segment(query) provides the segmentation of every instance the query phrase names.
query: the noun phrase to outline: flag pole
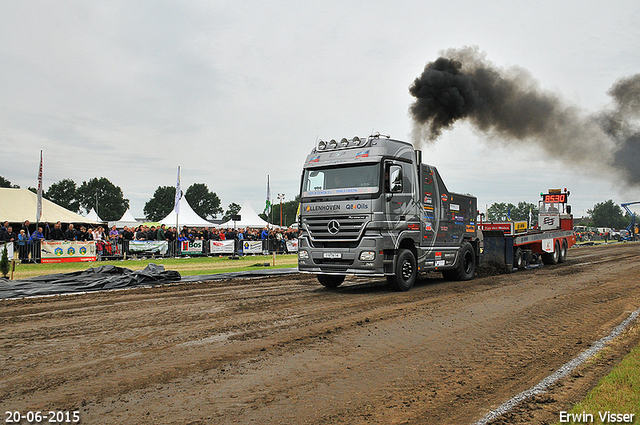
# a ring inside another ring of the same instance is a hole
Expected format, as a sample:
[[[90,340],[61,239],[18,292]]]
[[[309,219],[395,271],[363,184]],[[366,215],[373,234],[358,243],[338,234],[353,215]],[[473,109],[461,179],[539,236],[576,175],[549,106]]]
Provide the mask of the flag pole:
[[[179,220],[178,218],[180,210],[181,189],[180,186],[180,166],[178,166],[178,171],[177,175],[176,188],[175,200],[174,209],[176,213],[176,223],[175,238],[174,242],[178,247],[179,225]]]
[[[42,213],[42,190],[43,168],[43,158],[42,154],[43,152],[41,149],[40,154],[40,160],[38,176],[37,199],[36,223],[36,233],[39,226],[39,221],[41,217]]]

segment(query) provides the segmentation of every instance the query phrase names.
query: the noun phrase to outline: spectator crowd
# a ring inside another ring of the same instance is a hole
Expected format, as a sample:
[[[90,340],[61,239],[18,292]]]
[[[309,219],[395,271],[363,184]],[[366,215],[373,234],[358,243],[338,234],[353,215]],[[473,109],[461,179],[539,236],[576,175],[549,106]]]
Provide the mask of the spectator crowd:
[[[126,226],[122,229],[117,229],[115,225],[108,229],[100,225],[93,227],[81,225],[78,229],[71,223],[63,231],[63,224],[59,221],[51,227],[47,224],[38,226],[37,230],[30,232],[30,223],[27,219],[21,226],[17,234],[9,223],[5,221],[0,228],[0,244],[7,243],[13,243],[18,252],[20,261],[32,261],[39,258],[40,242],[44,240],[59,241],[95,241],[98,257],[115,254],[117,246],[127,245],[131,241],[167,241],[170,246],[174,246],[176,242],[203,240],[204,253],[208,252],[209,240],[218,241],[231,240],[240,241],[244,240],[255,241],[261,240],[268,249],[286,252],[286,241],[296,239],[299,235],[299,231],[292,229],[281,230],[268,228],[258,229],[245,228],[237,229],[222,229],[205,227],[201,228],[183,226],[179,233],[175,227],[142,225],[135,227]]]

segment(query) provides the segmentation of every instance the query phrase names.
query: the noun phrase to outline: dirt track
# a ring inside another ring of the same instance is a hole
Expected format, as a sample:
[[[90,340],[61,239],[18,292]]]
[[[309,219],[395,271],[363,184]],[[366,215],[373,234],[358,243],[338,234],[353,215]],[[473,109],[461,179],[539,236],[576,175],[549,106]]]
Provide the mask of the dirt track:
[[[383,282],[350,278],[338,290],[326,290],[308,275],[176,285],[114,292],[0,301],[0,411],[79,411],[83,424],[303,424],[469,424],[514,395],[533,386],[602,337],[640,307],[640,244],[620,244],[611,246],[570,249],[567,263],[512,274],[477,278],[469,282],[444,282],[437,273],[423,279],[408,293],[390,292]],[[640,341],[640,328],[636,322],[594,362],[589,362],[545,394],[528,401],[496,423],[545,423],[558,420],[558,412],[577,400],[626,353]]]

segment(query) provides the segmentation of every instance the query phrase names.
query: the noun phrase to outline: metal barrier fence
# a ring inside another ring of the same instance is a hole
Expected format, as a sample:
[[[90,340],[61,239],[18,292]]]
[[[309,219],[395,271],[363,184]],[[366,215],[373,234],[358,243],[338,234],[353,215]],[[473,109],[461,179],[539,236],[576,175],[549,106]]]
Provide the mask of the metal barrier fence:
[[[120,239],[116,241],[92,241],[88,242],[62,241],[38,241],[22,244],[15,242],[12,248],[14,258],[24,263],[33,263],[79,261],[119,260],[131,258],[166,258],[186,256],[255,255],[276,253],[281,254],[293,253],[297,252],[297,240],[292,241],[271,239],[256,241],[240,240],[224,242],[225,249],[212,251],[210,241],[195,241],[191,243],[180,241],[130,241]],[[250,242],[252,250],[243,249]]]

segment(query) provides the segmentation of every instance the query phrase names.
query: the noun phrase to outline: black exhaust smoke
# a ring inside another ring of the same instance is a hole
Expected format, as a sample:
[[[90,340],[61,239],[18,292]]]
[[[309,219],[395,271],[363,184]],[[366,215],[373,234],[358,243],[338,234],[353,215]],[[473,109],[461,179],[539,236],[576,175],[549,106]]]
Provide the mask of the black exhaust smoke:
[[[490,63],[476,47],[467,47],[460,49],[450,49],[442,53],[440,58],[427,64],[421,76],[415,79],[409,90],[416,99],[409,109],[414,121],[414,142],[434,142],[444,130],[451,128],[456,121],[465,120],[484,133],[506,144],[515,143],[536,144],[553,157],[565,160],[572,164],[589,164],[616,171],[624,176],[626,181],[633,185],[640,185],[640,169],[638,165],[640,131],[632,125],[631,118],[640,117],[640,74],[619,81],[609,92],[615,102],[615,108],[595,115],[589,116],[574,106],[568,105],[556,94],[543,91],[535,79],[525,70],[517,67],[502,69]]]

